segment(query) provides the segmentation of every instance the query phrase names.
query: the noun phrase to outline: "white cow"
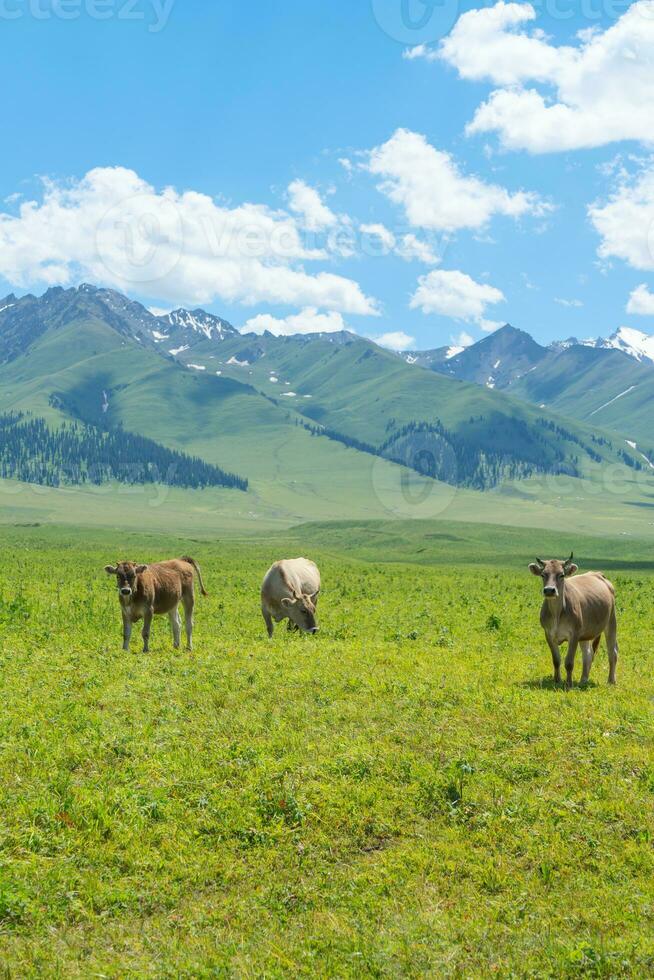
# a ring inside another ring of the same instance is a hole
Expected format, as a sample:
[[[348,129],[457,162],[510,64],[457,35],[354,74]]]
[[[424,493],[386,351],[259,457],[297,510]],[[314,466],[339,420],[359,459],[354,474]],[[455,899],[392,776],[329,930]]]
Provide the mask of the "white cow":
[[[289,628],[296,627],[306,633],[314,634],[318,632],[316,621],[316,607],[321,585],[320,573],[315,563],[305,558],[279,560],[274,563],[265,575],[261,589],[261,606],[269,637],[273,636],[273,621],[280,622],[285,619],[289,619]]]

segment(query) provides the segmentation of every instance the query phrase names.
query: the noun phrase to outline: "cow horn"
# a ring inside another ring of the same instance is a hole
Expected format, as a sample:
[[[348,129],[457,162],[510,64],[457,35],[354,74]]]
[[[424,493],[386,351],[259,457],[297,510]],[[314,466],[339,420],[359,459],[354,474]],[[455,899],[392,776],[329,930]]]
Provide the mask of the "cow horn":
[[[546,563],[540,558],[536,558],[536,562],[543,568],[544,568]]]
[[[572,564],[574,556],[574,552],[571,552],[570,558],[566,560],[564,564],[568,567],[571,563]]]

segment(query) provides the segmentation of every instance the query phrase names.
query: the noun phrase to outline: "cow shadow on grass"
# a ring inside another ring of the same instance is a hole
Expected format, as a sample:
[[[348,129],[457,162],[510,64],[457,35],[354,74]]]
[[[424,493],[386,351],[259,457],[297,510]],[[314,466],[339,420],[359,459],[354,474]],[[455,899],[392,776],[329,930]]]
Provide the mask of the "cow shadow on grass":
[[[529,690],[565,691],[565,681],[556,683],[550,675],[539,679],[535,678],[517,683],[518,687]],[[597,681],[591,679],[583,685],[577,680],[573,681],[573,686],[572,690],[584,692],[596,688],[600,686]]]

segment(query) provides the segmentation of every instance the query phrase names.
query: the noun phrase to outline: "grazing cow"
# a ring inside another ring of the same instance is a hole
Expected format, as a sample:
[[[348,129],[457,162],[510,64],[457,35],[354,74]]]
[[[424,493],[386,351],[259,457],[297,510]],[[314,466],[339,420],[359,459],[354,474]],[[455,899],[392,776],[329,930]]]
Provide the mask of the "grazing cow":
[[[289,619],[288,629],[296,628],[313,635],[319,631],[316,622],[316,607],[321,586],[320,573],[314,562],[304,558],[282,560],[273,564],[264,577],[261,589],[261,606],[269,637],[273,637],[273,620],[278,623],[284,619]]]
[[[133,623],[143,619],[144,623],[142,633],[145,653],[149,652],[150,629],[153,615],[169,614],[175,649],[180,647],[181,622],[178,607],[180,600],[184,607],[187,650],[192,650],[193,615],[194,607],[194,571],[198,577],[202,595],[206,595],[199,565],[193,558],[185,557],[149,565],[126,562],[104,566],[107,574],[116,576],[123,623],[123,650],[128,651]]]
[[[532,574],[542,578],[544,599],[540,619],[552,654],[555,682],[560,683],[560,644],[567,641],[568,649],[565,661],[567,687],[571,688],[576,650],[581,644],[583,663],[581,683],[587,684],[594,656],[599,646],[602,634],[606,636],[609,664],[608,684],[615,684],[618,654],[617,627],[614,585],[599,572],[590,572],[575,577],[578,568],[571,555],[567,561],[537,559],[529,568]]]

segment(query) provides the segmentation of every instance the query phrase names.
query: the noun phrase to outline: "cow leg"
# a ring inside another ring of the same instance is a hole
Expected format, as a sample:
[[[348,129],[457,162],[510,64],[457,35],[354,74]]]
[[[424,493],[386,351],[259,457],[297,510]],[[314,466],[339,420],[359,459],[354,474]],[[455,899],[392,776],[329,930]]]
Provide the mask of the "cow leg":
[[[185,594],[182,599],[184,607],[185,617],[185,628],[187,644],[187,650],[192,652],[193,646],[192,642],[194,619],[194,597],[192,593],[190,594]]]
[[[579,642],[577,637],[572,637],[568,643],[568,649],[565,661],[566,675],[566,688],[568,689],[572,688],[575,657]]]
[[[274,631],[273,621],[272,617],[268,611],[268,610],[262,607],[262,613],[265,623],[267,629],[268,637],[272,639]]]
[[[143,652],[148,654],[149,650],[149,645],[150,633],[153,615],[152,609],[147,609],[144,614],[144,623],[142,631],[142,636],[144,645]]]
[[[559,645],[553,640],[548,637],[548,643],[551,652],[554,670],[554,682],[557,684],[561,683],[561,675],[560,671],[561,661],[561,657]]]
[[[581,643],[582,653],[582,669],[581,684],[584,685],[588,683],[590,672],[594,657],[593,645],[591,641]]]
[[[619,650],[617,636],[617,621],[614,608],[606,632],[606,638],[608,651],[609,665],[609,671],[608,684],[616,685],[616,670]]]
[[[169,613],[169,617],[170,621],[173,639],[173,644],[175,649],[178,649],[180,645],[181,627],[181,619],[179,613],[178,607],[177,607]]]
[[[130,618],[124,615],[123,616],[123,651],[129,652],[130,643],[132,628],[132,622]]]

